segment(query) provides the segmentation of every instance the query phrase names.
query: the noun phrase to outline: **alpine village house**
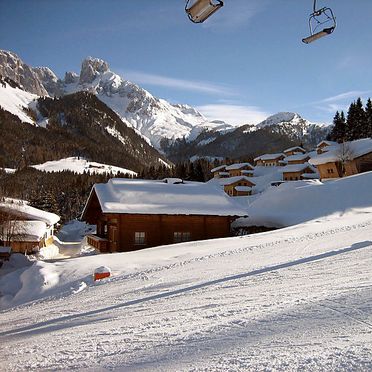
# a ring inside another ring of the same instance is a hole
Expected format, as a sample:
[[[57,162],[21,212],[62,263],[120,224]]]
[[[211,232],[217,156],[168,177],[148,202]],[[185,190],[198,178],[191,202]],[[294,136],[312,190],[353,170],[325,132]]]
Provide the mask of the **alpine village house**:
[[[233,220],[246,214],[243,209],[235,205],[229,197],[216,185],[205,183],[183,181],[179,179],[149,180],[125,179],[111,179],[105,184],[97,184],[93,186],[82,215],[82,219],[89,223],[97,225],[97,234],[87,236],[88,243],[103,252],[120,252],[137,250],[162,245],[198,240],[227,237],[231,235],[231,224]]]
[[[51,246],[53,242],[54,229],[60,218],[58,215],[29,206],[26,202],[18,200],[6,199],[0,202],[0,246],[8,248],[9,253],[26,253],[24,254],[36,253]]]

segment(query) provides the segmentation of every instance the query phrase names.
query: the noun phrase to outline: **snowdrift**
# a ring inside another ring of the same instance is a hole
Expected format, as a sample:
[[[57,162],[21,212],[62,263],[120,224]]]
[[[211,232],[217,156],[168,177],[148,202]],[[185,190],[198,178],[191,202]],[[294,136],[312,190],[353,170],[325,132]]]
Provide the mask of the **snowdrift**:
[[[341,216],[354,210],[359,209],[372,207],[372,172],[370,172],[345,178],[329,181],[322,183],[316,180],[302,181],[293,181],[284,183],[277,187],[271,187],[265,191],[262,195],[253,201],[248,207],[248,217],[240,219],[235,222],[234,226],[252,226],[285,227],[328,216],[335,215]]]

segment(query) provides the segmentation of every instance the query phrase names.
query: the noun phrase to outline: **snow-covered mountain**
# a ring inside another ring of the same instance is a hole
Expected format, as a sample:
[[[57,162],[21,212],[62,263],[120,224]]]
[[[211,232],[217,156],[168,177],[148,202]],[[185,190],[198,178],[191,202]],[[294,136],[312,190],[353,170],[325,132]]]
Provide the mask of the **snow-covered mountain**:
[[[157,98],[137,85],[124,79],[109,69],[108,63],[100,59],[88,57],[82,62],[80,74],[72,72],[66,72],[64,79],[60,79],[47,67],[39,67],[33,68],[27,65],[14,53],[0,50],[0,75],[8,77],[20,84],[26,91],[42,96],[46,95],[55,96],[60,96],[81,91],[88,91],[94,94],[121,117],[125,123],[132,127],[149,140],[153,146],[160,148],[161,139],[173,140],[184,137],[191,140],[195,138],[204,130],[212,130],[221,131],[233,128],[230,124],[219,121],[209,121],[200,113],[189,105],[172,104],[162,99]]]
[[[133,128],[155,147],[163,150],[169,145],[169,141],[185,138],[189,142],[194,141],[201,134],[209,132],[208,137],[216,139],[218,135],[229,133],[237,128],[222,121],[209,121],[202,114],[192,107],[180,104],[172,104],[163,99],[158,98],[139,86],[127,80],[110,70],[108,63],[101,59],[89,57],[82,61],[80,75],[73,72],[66,72],[65,77],[61,80],[47,67],[39,67],[33,68],[27,65],[14,53],[0,50],[0,74],[10,78],[18,83],[26,91],[40,95],[61,96],[82,91],[87,91],[93,93],[103,102],[120,116],[124,123]],[[323,139],[327,131],[323,124],[312,123],[295,113],[281,112],[268,118],[256,126],[249,126],[249,132],[269,127],[272,131],[296,141],[304,137],[310,138],[309,142],[316,142],[319,138]]]
[[[224,130],[233,127],[223,122],[217,121],[209,121],[200,113],[188,105],[172,104],[162,99],[156,98],[152,94],[133,83],[124,79],[109,69],[108,63],[100,59],[89,57],[83,61],[79,78],[76,74],[68,73],[63,83],[63,92],[68,93],[84,90],[94,93],[102,101],[133,127],[150,140],[155,147],[160,148],[160,143],[163,138],[172,140],[180,138],[194,139],[202,130]],[[75,79],[69,79],[72,75]]]
[[[314,123],[302,118],[299,114],[291,112],[280,112],[276,114],[269,117],[260,123],[256,127],[257,129],[268,128],[278,133],[286,135],[290,138],[294,138],[295,139],[312,136],[320,133],[321,137],[328,132],[328,127],[324,124]]]

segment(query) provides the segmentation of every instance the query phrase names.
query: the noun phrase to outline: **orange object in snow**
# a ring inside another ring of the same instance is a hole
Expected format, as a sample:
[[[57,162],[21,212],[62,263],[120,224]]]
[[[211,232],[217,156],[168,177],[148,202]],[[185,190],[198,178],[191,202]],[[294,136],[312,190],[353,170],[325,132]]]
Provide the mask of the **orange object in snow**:
[[[100,280],[111,276],[111,270],[107,267],[104,266],[97,268],[94,273],[94,281]]]
[[[95,282],[96,280],[100,280],[105,278],[110,277],[111,274],[108,272],[104,273],[96,273],[95,272],[94,277]]]

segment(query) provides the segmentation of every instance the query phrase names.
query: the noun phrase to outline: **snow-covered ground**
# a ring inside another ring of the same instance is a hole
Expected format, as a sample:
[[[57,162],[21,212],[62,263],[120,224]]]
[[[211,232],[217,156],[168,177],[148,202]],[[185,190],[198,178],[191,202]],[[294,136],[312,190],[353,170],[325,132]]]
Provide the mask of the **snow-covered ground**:
[[[50,172],[58,172],[66,170],[81,174],[87,172],[91,174],[95,173],[97,174],[110,173],[114,174],[121,173],[125,173],[136,177],[137,173],[131,170],[115,166],[94,162],[89,161],[83,158],[73,157],[62,159],[55,161],[50,161],[40,164],[31,166],[41,171]]]
[[[300,224],[271,232],[248,236],[159,247],[142,251],[84,257],[52,262],[38,262],[9,273],[0,277],[1,305],[4,310],[0,313],[2,370],[61,370],[188,371],[331,371],[372,370],[372,201],[363,185],[352,206],[352,197],[357,190],[348,179],[339,180],[333,191],[336,195],[345,195],[347,189],[349,197],[344,209]],[[93,271],[103,265],[112,269],[113,277],[99,282],[92,282]],[[369,182],[371,174],[360,175],[359,183]],[[318,204],[312,200],[309,208],[317,208],[324,200],[320,198]]]
[[[5,86],[0,83],[0,107],[9,112],[19,117],[21,121],[26,123],[35,124],[33,119],[26,113],[24,109],[29,107],[32,102],[38,98],[35,94],[29,93],[22,90],[18,88],[12,88],[9,84],[5,82]]]

